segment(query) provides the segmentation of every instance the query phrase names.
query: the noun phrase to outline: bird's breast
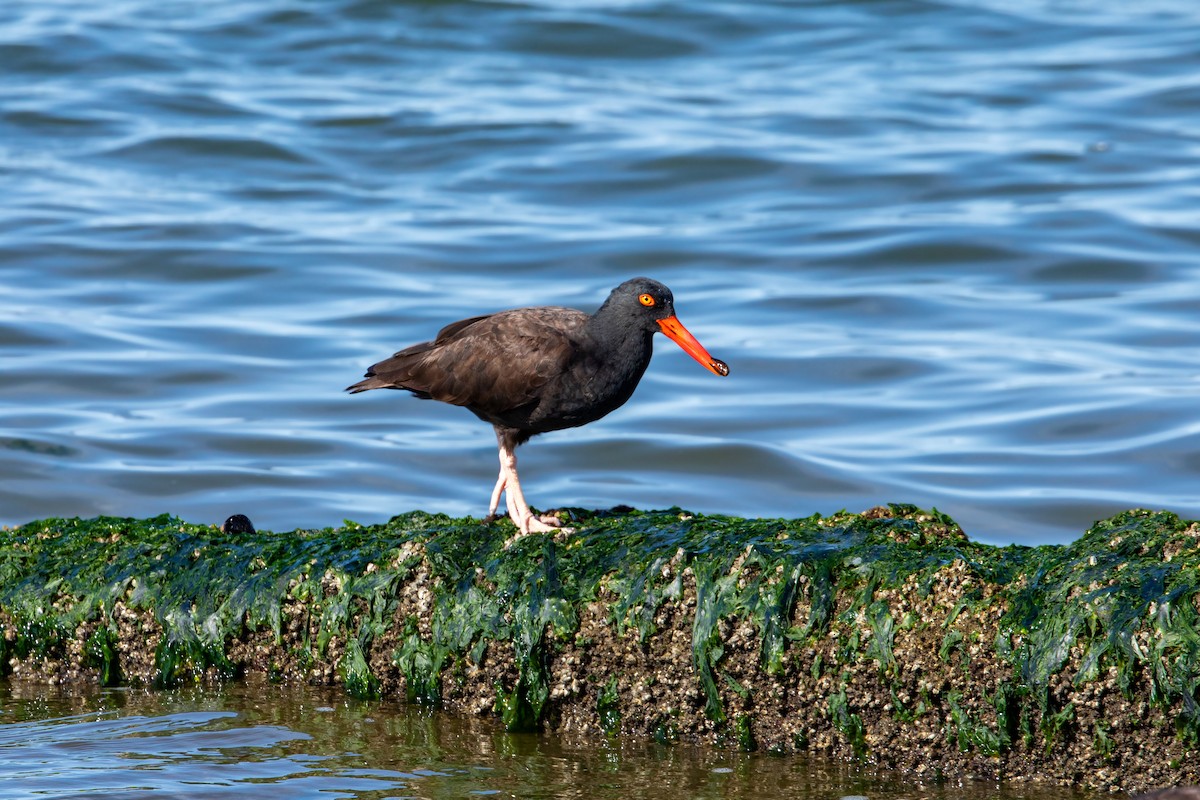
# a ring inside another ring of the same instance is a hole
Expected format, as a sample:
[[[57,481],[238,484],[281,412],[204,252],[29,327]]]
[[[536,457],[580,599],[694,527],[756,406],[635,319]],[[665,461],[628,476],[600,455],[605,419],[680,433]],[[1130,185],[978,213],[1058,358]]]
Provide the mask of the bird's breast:
[[[586,424],[607,415],[630,399],[645,370],[645,365],[632,364],[631,368],[615,369],[611,360],[600,362],[585,359],[562,373],[546,391],[535,415],[538,423],[563,428]]]

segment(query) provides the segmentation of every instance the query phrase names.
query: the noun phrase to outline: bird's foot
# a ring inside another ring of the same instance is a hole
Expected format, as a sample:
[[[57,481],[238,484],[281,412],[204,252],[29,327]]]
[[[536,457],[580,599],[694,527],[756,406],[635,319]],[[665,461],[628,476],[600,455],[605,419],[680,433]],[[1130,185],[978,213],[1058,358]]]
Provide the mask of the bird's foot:
[[[558,533],[564,531],[557,517],[550,515],[536,515],[532,513],[523,518],[512,518],[518,529],[517,533],[509,542],[530,535],[540,533]]]
[[[511,519],[518,529],[518,534],[523,535],[562,530],[561,523],[555,515],[536,515],[531,513],[525,518],[515,515],[501,515],[493,513],[482,518],[483,524],[489,525],[500,519],[507,518]]]
[[[563,526],[560,518],[554,514],[535,514],[531,512],[523,518],[515,516],[510,516],[518,529],[517,533],[505,542],[505,547],[511,546],[517,540],[536,533],[554,533],[554,541],[562,541],[575,532],[574,528]]]
[[[523,529],[527,533],[535,533],[556,532],[562,530],[562,523],[556,514],[535,514],[531,513],[525,521],[525,526],[519,524],[518,527]]]

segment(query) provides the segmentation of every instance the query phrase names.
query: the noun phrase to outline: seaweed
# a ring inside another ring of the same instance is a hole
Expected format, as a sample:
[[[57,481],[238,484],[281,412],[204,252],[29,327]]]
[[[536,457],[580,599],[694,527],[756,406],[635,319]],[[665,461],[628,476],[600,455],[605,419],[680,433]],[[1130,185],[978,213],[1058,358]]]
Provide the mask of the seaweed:
[[[834,728],[842,735],[856,757],[862,757],[866,755],[867,749],[864,724],[861,716],[851,711],[845,690],[845,688],[829,697],[828,704],[828,712]]]
[[[169,517],[42,520],[0,533],[0,665],[68,659],[77,636],[81,662],[106,684],[135,679],[117,646],[134,630],[153,651],[155,686],[237,678],[246,667],[229,656],[233,645],[253,634],[268,636],[279,649],[264,668],[274,680],[329,665],[353,696],[380,697],[392,671],[402,679],[408,701],[440,705],[448,676],[458,680],[490,659],[511,660],[512,670],[493,672],[495,709],[509,729],[537,729],[553,716],[550,673],[565,648],[588,648],[580,627],[588,607],[599,603],[617,638],[630,634],[643,649],[655,642],[663,606],[689,610],[691,675],[709,731],[748,750],[760,746],[750,725],[756,704],[768,702],[753,681],[782,679],[827,685],[823,717],[857,755],[867,754],[872,718],[850,700],[869,690],[879,693],[895,721],[916,725],[932,714],[956,749],[992,757],[1037,746],[1048,754],[1070,739],[1089,741],[1105,761],[1114,758],[1118,728],[1076,713],[1071,689],[1110,679],[1126,698],[1138,696],[1170,714],[1181,745],[1200,746],[1199,528],[1167,512],[1130,511],[1099,522],[1070,546],[996,547],[972,542],[947,515],[900,504],[857,514],[750,520],[682,511],[569,512],[576,532],[566,537],[532,536],[511,540],[512,525],[410,511],[381,524],[286,532],[221,530]],[[929,657],[962,684],[941,694],[915,682],[898,655],[902,642],[928,641]],[[616,672],[593,669],[594,710],[600,729],[611,734],[628,722]],[[680,738],[681,711],[672,707],[647,724],[663,742]],[[980,652],[1001,668],[986,686],[970,678]],[[910,609],[933,598],[946,598],[935,623]],[[427,596],[419,619],[401,597],[417,584]],[[819,730],[789,732],[790,746],[810,747]],[[758,652],[731,643],[734,630],[753,632]]]
[[[615,737],[620,731],[621,720],[620,701],[617,678],[613,675],[597,695],[596,711],[602,731],[609,737]]]

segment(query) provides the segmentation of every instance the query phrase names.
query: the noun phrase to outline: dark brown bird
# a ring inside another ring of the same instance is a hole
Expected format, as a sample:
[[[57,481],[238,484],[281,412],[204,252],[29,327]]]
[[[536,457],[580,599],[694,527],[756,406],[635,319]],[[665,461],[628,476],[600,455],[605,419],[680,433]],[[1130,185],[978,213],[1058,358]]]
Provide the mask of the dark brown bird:
[[[500,472],[491,497],[489,518],[494,516],[503,492],[510,517],[522,534],[552,530],[557,519],[535,517],[525,501],[517,474],[515,448],[537,434],[591,423],[618,408],[629,399],[651,360],[653,333],[661,331],[708,369],[719,376],[729,375],[727,364],[711,356],[675,316],[672,292],[660,282],[637,277],[620,284],[594,314],[558,306],[520,308],[462,320],[444,327],[433,341],[413,345],[368,368],[365,379],[347,388],[351,394],[378,388],[404,389],[423,399],[433,399],[465,407],[494,426],[499,446]]]

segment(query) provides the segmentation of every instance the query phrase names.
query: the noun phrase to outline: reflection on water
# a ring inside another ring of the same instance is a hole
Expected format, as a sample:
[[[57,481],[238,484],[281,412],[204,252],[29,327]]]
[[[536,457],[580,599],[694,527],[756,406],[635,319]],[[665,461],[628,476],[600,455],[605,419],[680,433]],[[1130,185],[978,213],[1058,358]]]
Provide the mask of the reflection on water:
[[[788,797],[830,800],[853,794],[884,800],[915,798],[1019,799],[1086,798],[1069,790],[951,782],[941,786],[916,786],[904,778],[817,758],[781,757],[691,747],[506,733],[492,720],[463,719],[411,706],[350,700],[335,692],[316,688],[233,684],[218,689],[151,692],[135,689],[55,689],[0,683],[0,780],[8,800],[54,796],[122,798],[358,798],[365,800],[405,797],[442,798],[485,796],[532,798],[745,798]]]

